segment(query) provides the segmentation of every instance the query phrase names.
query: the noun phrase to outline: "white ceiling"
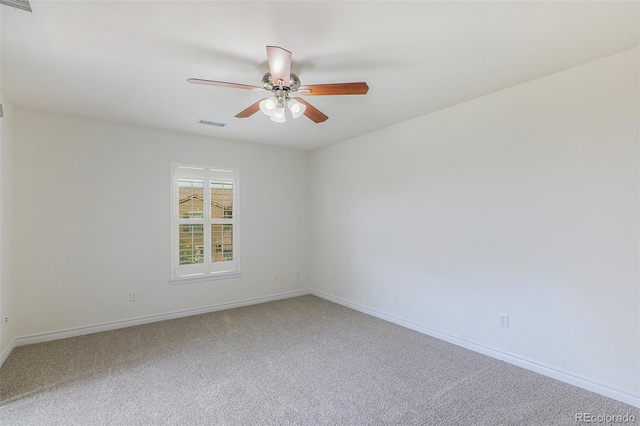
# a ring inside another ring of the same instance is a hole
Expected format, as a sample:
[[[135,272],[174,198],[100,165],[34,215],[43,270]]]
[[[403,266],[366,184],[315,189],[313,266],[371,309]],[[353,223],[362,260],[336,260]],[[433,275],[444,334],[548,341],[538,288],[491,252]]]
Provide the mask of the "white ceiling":
[[[235,140],[305,149],[311,149],[334,143],[637,46],[639,38],[638,2],[328,2],[46,1],[31,1],[33,13],[0,6],[2,93],[17,106]],[[304,117],[277,125],[259,112],[247,119],[234,118],[235,114],[264,96],[258,92],[187,84],[188,77],[258,85],[268,68],[265,45],[279,45],[293,52],[293,70],[304,84],[366,81],[371,89],[366,96],[329,96],[305,98],[331,118],[318,125]],[[226,127],[218,128],[197,124],[200,119],[226,123]]]

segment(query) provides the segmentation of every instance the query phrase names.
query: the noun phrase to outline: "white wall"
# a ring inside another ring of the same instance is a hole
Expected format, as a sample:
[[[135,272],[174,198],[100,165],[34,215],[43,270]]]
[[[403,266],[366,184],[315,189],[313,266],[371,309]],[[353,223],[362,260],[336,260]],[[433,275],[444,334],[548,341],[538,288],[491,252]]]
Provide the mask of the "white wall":
[[[638,48],[531,82],[313,152],[305,152],[227,141],[14,108],[6,100],[0,149],[1,207],[0,310],[13,318],[0,336],[0,355],[12,338],[271,295],[311,287],[369,308],[376,309],[475,344],[484,345],[637,396],[640,392],[640,302],[639,279]],[[242,278],[180,285],[169,285],[170,236],[169,163],[189,163],[238,168],[241,174]],[[497,327],[497,314],[508,313],[511,321],[509,329]],[[312,281],[306,280],[310,246]],[[128,300],[130,290],[139,292],[138,302]]]
[[[15,336],[14,324],[15,324],[11,307],[13,306],[13,294],[10,275],[11,261],[10,238],[11,234],[10,217],[10,177],[11,165],[9,161],[11,141],[14,137],[13,131],[14,109],[9,100],[0,93],[0,103],[2,104],[4,117],[0,119],[0,365],[4,354],[8,354],[9,347]],[[6,316],[10,321],[5,324],[4,320]]]
[[[639,225],[638,48],[530,82],[313,152],[311,156],[311,287],[367,308],[399,317],[450,336],[533,361],[637,397],[640,393],[640,362]],[[498,313],[509,313],[510,328],[498,327]]]
[[[13,312],[18,337],[267,296],[307,288],[308,241],[308,153],[299,151],[241,143],[15,108],[16,137],[12,149],[12,227],[15,237],[12,262],[15,293]],[[241,278],[176,285],[170,285],[170,162],[236,168],[240,171]],[[128,293],[133,290],[138,291],[138,302],[130,302]],[[303,278],[295,279],[298,270]]]

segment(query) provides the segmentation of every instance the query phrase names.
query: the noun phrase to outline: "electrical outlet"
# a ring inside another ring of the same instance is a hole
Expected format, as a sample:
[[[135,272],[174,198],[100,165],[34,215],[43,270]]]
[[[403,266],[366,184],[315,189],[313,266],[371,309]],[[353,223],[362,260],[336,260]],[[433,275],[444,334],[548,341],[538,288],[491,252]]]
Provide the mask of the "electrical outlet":
[[[277,274],[273,276],[273,280],[276,281],[278,281],[278,275]]]
[[[509,318],[508,314],[501,313],[500,315],[499,313],[499,326],[506,328],[510,327],[509,326]]]
[[[134,302],[138,300],[138,296],[137,292],[133,291],[131,292],[130,293],[130,302]]]

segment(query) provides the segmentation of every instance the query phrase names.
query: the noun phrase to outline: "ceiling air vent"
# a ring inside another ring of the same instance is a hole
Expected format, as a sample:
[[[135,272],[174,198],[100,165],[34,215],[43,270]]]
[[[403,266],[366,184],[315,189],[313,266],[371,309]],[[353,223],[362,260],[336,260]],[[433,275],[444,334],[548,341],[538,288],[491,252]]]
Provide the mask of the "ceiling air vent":
[[[202,124],[214,126],[219,127],[223,127],[227,124],[223,123],[215,122],[203,120],[200,120],[199,123]]]
[[[33,12],[32,11],[30,4],[28,0],[0,0],[0,4],[3,4],[12,7],[24,10],[29,12]]]

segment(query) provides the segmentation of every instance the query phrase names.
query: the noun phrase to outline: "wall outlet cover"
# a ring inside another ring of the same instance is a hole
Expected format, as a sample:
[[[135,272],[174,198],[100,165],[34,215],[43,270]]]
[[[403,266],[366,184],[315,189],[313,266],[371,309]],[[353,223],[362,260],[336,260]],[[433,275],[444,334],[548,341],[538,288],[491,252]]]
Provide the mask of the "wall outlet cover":
[[[500,315],[499,313],[499,324],[501,327],[508,328],[509,326],[509,318],[508,314],[501,313]]]

